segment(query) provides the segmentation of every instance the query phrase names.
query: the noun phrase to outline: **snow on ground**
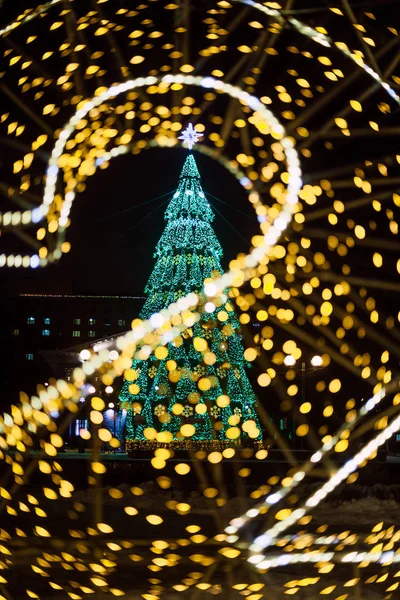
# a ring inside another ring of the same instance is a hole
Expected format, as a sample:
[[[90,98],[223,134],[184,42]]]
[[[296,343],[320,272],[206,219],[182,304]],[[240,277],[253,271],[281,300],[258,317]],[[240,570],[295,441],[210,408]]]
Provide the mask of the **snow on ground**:
[[[212,539],[232,517],[242,513],[249,505],[244,497],[229,498],[224,507],[218,509],[219,519],[215,519],[215,500],[208,500],[199,491],[174,488],[162,491],[154,481],[141,484],[143,495],[135,495],[127,484],[117,486],[123,494],[122,499],[112,499],[107,488],[102,489],[104,521],[113,526],[115,539],[131,539],[135,544],[135,553],[143,557],[143,561],[133,563],[127,555],[119,554],[114,583],[119,585],[126,591],[125,600],[143,600],[151,591],[152,585],[149,581],[154,575],[148,568],[155,555],[150,551],[151,540],[170,539],[171,546],[167,552],[176,552],[182,557],[173,568],[166,567],[159,573],[162,590],[158,596],[162,600],[184,600],[192,598],[196,600],[210,600],[214,597],[228,600],[240,600],[247,597],[231,587],[235,583],[265,583],[264,588],[252,596],[252,600],[283,600],[289,588],[285,584],[311,578],[319,578],[314,585],[300,586],[294,597],[298,600],[320,600],[322,590],[333,588],[327,598],[345,600],[398,600],[400,596],[396,592],[391,596],[385,590],[400,579],[392,578],[399,569],[398,564],[391,568],[389,578],[381,583],[365,584],[368,578],[381,572],[382,566],[372,565],[356,574],[352,565],[337,565],[330,573],[320,574],[314,565],[291,565],[260,574],[244,560],[230,561],[222,558],[218,546]],[[330,501],[322,504],[314,511],[312,523],[304,529],[312,530],[322,524],[329,524],[329,532],[339,533],[349,529],[365,537],[377,523],[384,522],[384,527],[400,526],[400,503],[394,499],[400,497],[379,485],[368,488],[354,487],[354,499],[343,501],[341,497],[348,493],[349,486],[344,486]],[[65,528],[84,529],[91,523],[93,511],[93,490],[82,490],[74,493],[72,500],[86,505],[86,510],[77,521],[70,522],[65,516],[71,507],[71,500],[48,501],[48,506],[42,505],[52,516],[51,524],[59,529],[51,532],[59,539],[69,539]],[[30,565],[36,553],[41,551],[32,537],[29,549],[16,545],[14,549],[17,569],[10,579],[10,589],[19,583],[23,572],[26,587],[36,589],[37,579],[46,587],[46,581],[32,572]],[[207,572],[207,568],[191,560],[191,555],[197,553],[212,556],[218,563],[210,578],[211,589],[200,590],[194,581],[185,592],[177,592],[172,587],[188,577],[189,572]],[[192,543],[189,547],[179,547],[173,540],[190,537],[185,528],[190,523],[200,525],[208,540],[201,544]],[[179,515],[165,504],[170,500],[189,503],[192,509],[188,515]],[[40,597],[44,600],[59,600],[66,595],[56,595],[49,589],[42,588]],[[149,514],[162,515],[163,523],[156,527],[149,526],[145,518]],[[356,576],[360,578],[361,589],[346,587],[345,583]],[[138,509],[138,515],[128,517],[123,508],[130,504]],[[68,574],[59,573],[53,564],[52,577],[70,578]],[[305,489],[305,495],[312,493],[312,489]],[[31,515],[26,515],[28,529]],[[104,599],[100,592],[95,598]]]

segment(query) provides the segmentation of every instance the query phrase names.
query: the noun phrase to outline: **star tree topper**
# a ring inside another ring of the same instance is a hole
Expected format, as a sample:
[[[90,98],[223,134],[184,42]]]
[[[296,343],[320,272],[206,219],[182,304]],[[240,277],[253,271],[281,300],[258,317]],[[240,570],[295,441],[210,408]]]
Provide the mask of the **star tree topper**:
[[[183,140],[183,142],[187,144],[188,149],[190,150],[193,148],[194,144],[198,142],[199,138],[203,137],[203,134],[196,131],[193,126],[192,123],[189,123],[188,127],[184,130],[182,134],[178,138],[179,140]]]

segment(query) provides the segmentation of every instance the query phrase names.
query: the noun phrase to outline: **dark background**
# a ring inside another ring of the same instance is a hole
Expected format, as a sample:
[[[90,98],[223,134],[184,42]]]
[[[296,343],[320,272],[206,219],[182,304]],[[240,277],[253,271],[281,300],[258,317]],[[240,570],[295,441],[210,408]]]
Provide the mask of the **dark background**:
[[[71,214],[71,225],[67,232],[67,238],[71,243],[71,251],[56,264],[43,269],[24,271],[5,268],[0,274],[0,281],[3,293],[13,295],[20,292],[106,294],[141,294],[154,265],[153,253],[156,244],[165,226],[164,215],[168,202],[177,188],[179,175],[188,151],[184,149],[152,149],[137,155],[128,155],[114,159],[105,171],[98,170],[95,177],[88,178],[87,189],[76,197]],[[220,199],[208,198],[216,213],[214,227],[225,253],[223,266],[227,267],[229,261],[240,251],[248,252],[251,236],[257,233],[258,225],[246,195],[238,182],[223,166],[206,156],[194,153],[202,179],[203,190]]]

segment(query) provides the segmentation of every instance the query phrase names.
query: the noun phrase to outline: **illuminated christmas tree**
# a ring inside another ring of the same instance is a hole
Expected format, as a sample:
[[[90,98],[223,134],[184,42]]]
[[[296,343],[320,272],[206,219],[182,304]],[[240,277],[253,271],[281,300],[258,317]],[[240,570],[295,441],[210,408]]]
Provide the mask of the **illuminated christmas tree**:
[[[212,313],[202,312],[200,320],[192,327],[146,360],[133,359],[132,367],[125,375],[125,380],[120,395],[120,408],[126,410],[125,433],[127,449],[172,445],[178,447],[221,447],[248,441],[261,443],[261,431],[255,409],[256,399],[246,373],[246,367],[240,335],[240,326],[231,303],[228,299]],[[182,169],[177,190],[172,197],[165,214],[167,225],[155,249],[156,264],[145,289],[147,297],[140,315],[140,319],[146,319],[190,292],[201,292],[204,281],[222,273],[221,263],[222,249],[211,226],[214,214],[201,188],[200,177],[194,157],[189,153]]]

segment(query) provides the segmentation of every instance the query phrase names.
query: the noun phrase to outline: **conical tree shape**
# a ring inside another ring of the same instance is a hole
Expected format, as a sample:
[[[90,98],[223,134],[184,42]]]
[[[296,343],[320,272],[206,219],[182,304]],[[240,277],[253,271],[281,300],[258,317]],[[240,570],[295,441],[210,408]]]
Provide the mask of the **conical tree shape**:
[[[132,367],[125,374],[125,380],[120,395],[120,408],[126,410],[125,433],[127,449],[157,447],[171,444],[178,447],[221,447],[249,442],[261,444],[261,430],[255,410],[256,399],[246,373],[239,324],[231,303],[228,301],[210,314],[205,311],[192,328],[168,344],[162,353],[154,353],[146,360],[133,360]],[[189,153],[182,169],[177,190],[171,199],[165,214],[167,225],[155,249],[156,264],[145,288],[147,297],[139,318],[146,319],[190,292],[201,292],[204,280],[222,273],[221,263],[222,249],[211,226],[214,214],[201,188],[200,177],[194,157]]]

